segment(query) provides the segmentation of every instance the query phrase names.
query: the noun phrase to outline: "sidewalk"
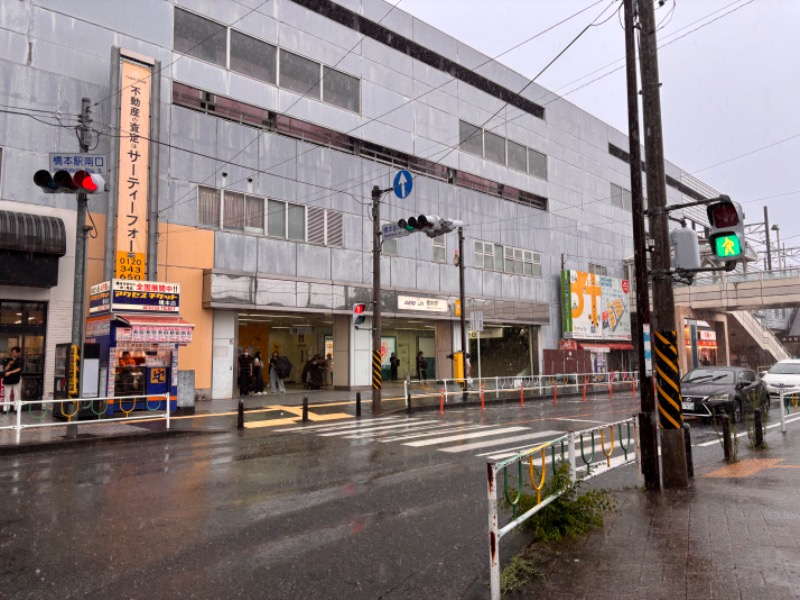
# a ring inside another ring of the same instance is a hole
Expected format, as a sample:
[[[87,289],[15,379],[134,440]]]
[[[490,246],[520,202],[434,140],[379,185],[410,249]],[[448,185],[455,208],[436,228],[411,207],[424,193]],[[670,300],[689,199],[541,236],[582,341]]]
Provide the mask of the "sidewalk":
[[[762,451],[749,450],[743,440],[739,447],[739,462],[728,465],[723,461],[721,448],[714,446],[695,458],[695,476],[688,489],[645,492],[629,487],[621,480],[613,482],[619,511],[607,517],[603,530],[558,546],[542,566],[545,578],[534,583],[534,592],[512,597],[546,599],[642,599],[646,598],[770,600],[800,598],[800,426],[789,425],[786,435],[776,429],[770,429],[766,437],[768,448]],[[608,481],[598,481],[599,485],[609,485]]]

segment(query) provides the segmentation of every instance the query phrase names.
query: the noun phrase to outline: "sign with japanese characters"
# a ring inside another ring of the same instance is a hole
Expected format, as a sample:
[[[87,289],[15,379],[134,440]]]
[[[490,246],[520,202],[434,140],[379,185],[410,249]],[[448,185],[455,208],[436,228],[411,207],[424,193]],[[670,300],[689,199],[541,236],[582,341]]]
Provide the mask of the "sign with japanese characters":
[[[172,343],[182,345],[187,345],[191,343],[193,330],[192,326],[168,325],[163,326],[159,325],[136,325],[129,328],[117,328],[116,333],[116,338],[117,344],[128,343]]]
[[[564,270],[562,274],[562,312],[563,338],[571,339],[631,340],[631,332],[629,286],[629,281],[572,270]]]
[[[397,299],[398,303],[398,310],[422,311],[441,312],[449,312],[448,304],[446,299],[432,298],[398,295]]]
[[[60,152],[58,153],[49,153],[50,167],[50,172],[53,173],[64,170],[72,174],[82,170],[94,174],[98,174],[106,177],[108,173],[108,160],[106,154],[89,154],[67,153]]]
[[[145,280],[147,271],[147,239],[149,152],[151,88],[152,66],[128,59],[123,53],[120,68],[120,99],[118,178],[117,183],[118,203],[115,274],[118,279]]]
[[[111,311],[128,311],[166,313],[179,313],[180,305],[180,285],[176,283],[156,282],[115,279],[111,283]]]

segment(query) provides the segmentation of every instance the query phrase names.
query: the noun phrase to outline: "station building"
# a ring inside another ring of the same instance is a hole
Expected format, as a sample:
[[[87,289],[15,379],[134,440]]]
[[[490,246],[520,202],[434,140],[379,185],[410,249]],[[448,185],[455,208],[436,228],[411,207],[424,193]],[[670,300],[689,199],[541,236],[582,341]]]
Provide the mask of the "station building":
[[[12,345],[24,346],[32,396],[52,394],[55,344],[69,341],[75,245],[75,196],[44,193],[32,183],[32,173],[51,164],[51,153],[78,152],[75,127],[83,96],[92,99],[93,154],[106,155],[110,192],[91,195],[86,288],[117,276],[115,243],[131,235],[121,221],[130,190],[131,142],[148,149],[147,257],[147,279],[181,284],[181,317],[194,325],[192,343],[180,349],[179,369],[195,371],[195,387],[218,399],[235,394],[236,356],[245,345],[267,357],[275,348],[297,367],[314,354],[334,356],[334,386],[350,389],[369,385],[370,331],[353,327],[352,304],[371,300],[373,235],[370,208],[372,188],[390,189],[399,170],[413,174],[413,190],[404,199],[388,191],[382,196],[380,218],[385,225],[420,213],[461,220],[465,226],[465,312],[482,311],[481,355],[483,375],[536,374],[546,368],[545,353],[559,348],[566,334],[561,312],[563,272],[627,284],[630,274],[624,260],[633,254],[627,136],[560,97],[383,0],[171,0],[103,1],[24,0],[0,5],[0,158],[0,355]],[[429,377],[449,377],[453,370],[449,355],[459,348],[457,237],[454,233],[432,239],[420,234],[383,241],[381,263],[384,350],[401,358],[400,374],[416,377],[415,357],[421,350],[429,359]],[[593,369],[626,369],[634,366],[630,321],[620,337],[568,332],[575,346],[593,351]],[[126,64],[148,69],[149,136],[134,130],[121,106],[131,106],[136,80],[125,80]],[[666,164],[669,203],[714,197],[716,192],[670,163]],[[707,223],[701,210],[686,210],[684,216],[698,231]],[[623,297],[614,321],[630,317],[630,302]],[[471,349],[475,356],[478,334],[470,331]]]

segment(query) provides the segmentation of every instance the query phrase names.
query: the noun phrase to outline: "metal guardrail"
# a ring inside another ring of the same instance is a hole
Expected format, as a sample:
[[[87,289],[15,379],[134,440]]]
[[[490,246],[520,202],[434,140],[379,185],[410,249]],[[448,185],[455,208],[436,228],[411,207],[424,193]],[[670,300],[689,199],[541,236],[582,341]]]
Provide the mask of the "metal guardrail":
[[[634,462],[639,465],[638,427],[635,418],[624,420],[579,431],[573,431],[507,459],[488,462],[488,508],[491,600],[500,600],[500,571],[499,542],[502,537],[557,499],[562,493],[557,493],[542,499],[541,494],[546,482],[547,470],[547,450],[550,450],[550,471],[555,474],[558,463],[568,462],[571,481],[587,480],[621,466]],[[516,516],[525,483],[523,479],[523,465],[526,461],[530,484],[537,497],[537,504],[522,515]],[[502,472],[503,492],[506,503],[511,506],[511,518],[503,527],[499,526],[498,476]],[[509,492],[509,469],[517,466],[517,495],[512,498]],[[597,433],[599,433],[602,457],[595,461]],[[619,457],[612,459],[616,448],[620,448],[622,453]],[[606,447],[605,431],[609,431],[608,451]],[[587,455],[587,443],[591,440],[591,455]],[[539,462],[539,475],[536,474],[536,462]],[[615,426],[618,432],[618,439],[614,439]],[[641,477],[640,467],[637,471],[637,477]]]
[[[13,414],[9,412],[0,417],[0,430],[16,430],[16,444],[20,443],[23,430],[39,428],[105,424],[116,422],[128,422],[147,419],[162,418],[166,420],[166,428],[170,430],[170,393],[143,396],[126,396],[68,399],[58,399],[8,402],[1,404],[5,409],[12,406],[16,411],[14,422],[8,425],[5,421]],[[110,401],[118,403],[119,410],[125,417],[104,417]],[[73,420],[81,410],[90,409],[96,418]],[[44,420],[50,414],[51,418],[56,418],[56,405],[60,405],[60,413],[58,417],[66,419],[63,421]],[[22,418],[25,409],[34,422],[23,423]],[[138,406],[148,410],[145,414],[131,415]],[[164,401],[165,411],[158,411],[158,407]],[[96,411],[95,406],[103,407]],[[44,406],[44,410],[35,407]]]
[[[526,395],[536,397],[553,396],[555,401],[559,392],[582,393],[585,400],[588,393],[597,393],[598,388],[612,396],[615,389],[624,389],[628,385],[635,394],[639,384],[638,372],[630,371],[621,371],[606,373],[567,373],[546,375],[490,377],[480,378],[423,380],[404,380],[404,395],[406,399],[406,406],[408,410],[412,398],[435,398],[440,400],[440,410],[453,399],[461,399],[466,391],[467,396],[479,396],[483,402],[487,394],[499,400],[502,394],[519,396],[522,404]]]

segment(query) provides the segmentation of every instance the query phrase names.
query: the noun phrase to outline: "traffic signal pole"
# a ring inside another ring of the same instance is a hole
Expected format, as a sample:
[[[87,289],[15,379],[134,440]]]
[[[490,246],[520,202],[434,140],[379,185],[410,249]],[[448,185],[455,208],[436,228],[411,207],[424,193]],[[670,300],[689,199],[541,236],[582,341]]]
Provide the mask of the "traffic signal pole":
[[[658,454],[656,410],[652,374],[647,372],[644,342],[644,330],[650,328],[651,320],[643,207],[643,196],[638,105],[638,90],[636,70],[635,39],[633,6],[634,0],[624,0],[627,89],[631,190],[632,196],[635,280],[636,288],[637,316],[639,336],[638,359],[640,402],[639,428],[642,472],[646,489],[651,490],[658,490],[660,485]]]
[[[380,201],[383,191],[378,186],[374,186],[372,190],[373,251],[373,273],[372,308],[373,312],[372,325],[372,411],[374,415],[382,414],[382,396],[381,392],[382,384],[381,330],[381,304],[380,300],[381,290],[381,271],[380,266],[381,246]]]
[[[646,169],[650,222],[650,233],[654,240],[655,248],[651,258],[653,283],[654,351],[658,396],[658,411],[661,433],[662,476],[664,488],[680,488],[688,486],[688,472],[682,423],[678,350],[671,268],[668,213],[666,209],[666,188],[661,117],[660,92],[654,8],[652,0],[637,0],[640,19],[640,56],[644,125],[644,136],[647,165]]]
[[[465,316],[466,312],[465,295],[464,255],[464,230],[463,226],[458,226],[459,264],[459,277],[460,299],[460,319],[462,359],[464,382],[462,396],[462,401],[466,402],[468,399],[468,392],[466,383],[467,373],[467,345],[466,322]]]

